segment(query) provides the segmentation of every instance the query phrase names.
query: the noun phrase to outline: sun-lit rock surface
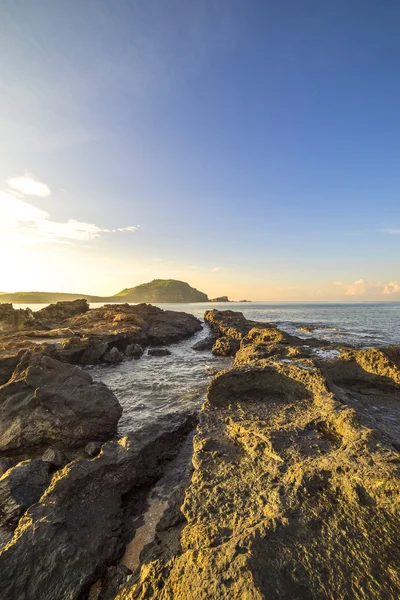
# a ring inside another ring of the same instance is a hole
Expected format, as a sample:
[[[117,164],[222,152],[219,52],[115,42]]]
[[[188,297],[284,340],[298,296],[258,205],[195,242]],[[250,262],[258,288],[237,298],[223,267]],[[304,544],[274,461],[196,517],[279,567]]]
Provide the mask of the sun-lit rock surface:
[[[400,522],[400,498],[398,428],[400,405],[398,401],[400,391],[395,350],[336,350],[336,354],[321,358],[302,342],[271,327],[247,326],[238,315],[236,332],[232,314],[225,323],[223,315],[214,313],[212,319],[222,334],[242,341],[233,369],[217,376],[211,384],[194,444],[194,472],[183,503],[182,516],[186,523],[181,533],[179,546],[172,557],[168,552],[141,566],[118,596],[118,600],[153,598],[161,600],[256,599],[394,599],[400,595],[400,552],[398,541]]]

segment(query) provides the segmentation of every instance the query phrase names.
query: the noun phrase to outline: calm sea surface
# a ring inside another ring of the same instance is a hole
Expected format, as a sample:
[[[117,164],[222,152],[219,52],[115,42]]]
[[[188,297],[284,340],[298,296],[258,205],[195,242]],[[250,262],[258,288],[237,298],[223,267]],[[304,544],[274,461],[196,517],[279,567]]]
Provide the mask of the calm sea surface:
[[[120,424],[120,433],[136,430],[149,421],[155,421],[162,415],[182,410],[199,408],[205,397],[207,387],[212,375],[220,370],[230,368],[232,359],[214,357],[211,353],[194,351],[191,346],[208,333],[207,326],[190,339],[169,346],[171,357],[150,357],[145,355],[139,360],[127,360],[114,367],[95,366],[89,370],[95,380],[102,380],[114,391],[124,409]],[[158,304],[162,309],[189,312],[202,319],[205,311],[211,308],[236,310],[242,312],[249,319],[273,323],[287,332],[306,338],[312,336],[336,342],[346,342],[361,347],[389,345],[400,345],[400,303],[362,303],[356,304],[302,303],[196,303],[192,304]],[[313,327],[312,333],[304,332],[298,328],[305,325]],[[29,305],[34,310],[38,310],[45,305]],[[17,308],[25,308],[27,305],[13,305]],[[102,305],[92,304],[92,308]]]

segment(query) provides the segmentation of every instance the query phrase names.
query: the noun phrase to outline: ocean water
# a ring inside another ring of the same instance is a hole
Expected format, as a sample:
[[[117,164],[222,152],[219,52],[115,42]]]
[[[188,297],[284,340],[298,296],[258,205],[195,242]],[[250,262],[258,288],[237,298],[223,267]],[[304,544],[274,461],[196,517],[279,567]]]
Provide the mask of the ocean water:
[[[160,416],[177,411],[198,409],[205,399],[207,387],[212,376],[222,369],[230,368],[233,359],[214,357],[209,351],[199,352],[192,349],[194,343],[208,334],[208,326],[191,338],[169,346],[171,357],[151,357],[146,354],[139,360],[127,360],[116,366],[97,366],[90,369],[93,379],[103,381],[114,391],[123,407],[119,428],[121,434],[136,430],[150,421],[156,422]],[[400,303],[361,303],[357,304],[309,303],[196,303],[192,304],[158,304],[162,309],[188,312],[202,319],[205,311],[212,308],[241,311],[249,319],[272,323],[288,332],[305,338],[314,337],[340,343],[348,343],[360,347],[400,345]],[[302,325],[312,327],[310,334],[301,330]],[[31,305],[32,310],[38,310],[45,305]],[[27,305],[15,305],[17,309]],[[92,308],[102,305],[92,304]]]

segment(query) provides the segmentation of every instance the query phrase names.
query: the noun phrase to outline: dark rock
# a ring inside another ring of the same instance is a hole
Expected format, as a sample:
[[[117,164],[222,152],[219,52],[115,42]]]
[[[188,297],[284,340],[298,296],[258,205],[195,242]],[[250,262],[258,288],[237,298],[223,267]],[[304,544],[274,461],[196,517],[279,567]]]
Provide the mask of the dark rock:
[[[125,356],[128,357],[132,357],[136,359],[138,359],[143,355],[144,351],[142,347],[138,344],[128,344],[125,350]]]
[[[94,383],[90,375],[77,367],[37,354],[27,354],[16,368],[9,382],[0,387],[0,450],[19,451],[51,445],[70,447],[84,446],[88,440],[107,440],[115,433],[122,410],[115,395],[102,383]]]
[[[100,442],[96,442],[92,441],[94,442],[89,442],[85,447],[85,452],[89,457],[93,457],[97,456],[100,452],[102,447],[102,443]]]
[[[132,535],[124,513],[124,501],[128,493],[132,496],[141,486],[148,485],[160,477],[166,462],[176,455],[182,443],[195,424],[193,415],[171,415],[127,437],[106,443],[101,454],[95,460],[81,459],[73,461],[53,477],[51,484],[38,503],[32,506],[21,519],[12,540],[0,553],[1,592],[4,598],[23,598],[27,600],[78,600],[87,594],[91,584],[105,574],[107,567],[121,557],[125,546]]]
[[[240,340],[230,337],[221,337],[216,340],[212,348],[213,354],[220,356],[235,356],[240,347]]]
[[[6,472],[0,480],[0,525],[10,524],[12,525],[16,523],[20,517],[30,506],[38,501],[49,484],[49,466],[40,460],[29,460],[20,463]]]
[[[148,355],[157,357],[161,357],[171,355],[171,351],[166,348],[150,348],[148,351]]]
[[[193,351],[194,350],[199,351],[211,350],[216,341],[217,337],[214,333],[210,333],[207,337],[201,340],[200,340],[192,346]]]
[[[102,361],[107,363],[111,365],[114,365],[119,363],[123,361],[123,356],[116,347],[113,347],[105,353],[103,357],[102,356]]]
[[[63,467],[68,461],[65,455],[59,448],[54,448],[50,447],[42,454],[42,461],[48,464],[57,469]]]
[[[117,595],[121,589],[126,583],[128,579],[132,572],[124,564],[119,564],[119,565],[110,567],[107,571],[103,581],[101,590],[99,595],[98,600],[114,600]]]
[[[11,468],[17,463],[17,461],[11,458],[7,457],[0,457],[0,478]]]

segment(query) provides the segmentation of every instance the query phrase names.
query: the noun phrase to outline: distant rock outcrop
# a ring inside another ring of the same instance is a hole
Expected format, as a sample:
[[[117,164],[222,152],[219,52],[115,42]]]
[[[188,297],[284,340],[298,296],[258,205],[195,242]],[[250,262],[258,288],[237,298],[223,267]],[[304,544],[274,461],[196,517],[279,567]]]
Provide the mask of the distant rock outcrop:
[[[171,280],[156,279],[148,283],[142,284],[132,288],[124,289],[113,297],[116,300],[122,300],[128,302],[153,302],[160,303],[164,302],[177,303],[208,302],[208,298],[206,294],[197,290],[185,282],[176,280]]]

